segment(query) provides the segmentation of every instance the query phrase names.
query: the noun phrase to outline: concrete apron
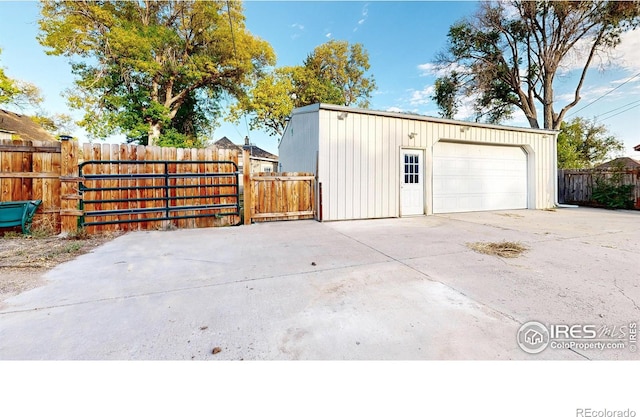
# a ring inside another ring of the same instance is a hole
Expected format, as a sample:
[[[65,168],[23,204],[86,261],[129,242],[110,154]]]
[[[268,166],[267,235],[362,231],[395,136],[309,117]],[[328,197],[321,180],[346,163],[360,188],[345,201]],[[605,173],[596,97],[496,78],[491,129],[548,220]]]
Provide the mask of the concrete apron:
[[[130,233],[47,273],[47,285],[11,298],[0,311],[0,359],[339,359],[539,359],[638,358],[628,352],[581,352],[548,349],[534,356],[521,351],[515,340],[520,325],[532,319],[547,323],[590,322],[617,324],[638,318],[638,290],[636,265],[629,253],[640,246],[638,212],[606,220],[617,212],[572,210],[573,214],[565,212],[520,211],[329,223],[309,221],[268,223],[242,227]],[[507,260],[470,251],[465,243],[476,241],[518,240],[531,248],[523,257]],[[613,225],[610,233],[595,223],[596,218]],[[566,225],[575,218],[576,228]],[[215,346],[222,350],[213,356]]]

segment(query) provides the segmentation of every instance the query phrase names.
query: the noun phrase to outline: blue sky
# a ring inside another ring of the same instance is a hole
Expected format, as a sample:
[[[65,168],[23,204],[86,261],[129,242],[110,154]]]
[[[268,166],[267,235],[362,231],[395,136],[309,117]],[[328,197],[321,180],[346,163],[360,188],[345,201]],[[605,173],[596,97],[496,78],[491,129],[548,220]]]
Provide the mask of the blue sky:
[[[314,2],[308,1],[250,1],[244,3],[247,29],[269,42],[277,54],[277,66],[299,65],[315,47],[331,39],[363,44],[370,57],[371,70],[378,87],[372,98],[370,107],[377,110],[408,111],[437,117],[437,109],[429,98],[435,77],[430,65],[437,52],[445,46],[447,29],[457,20],[472,15],[478,6],[476,2],[454,1],[347,2],[337,1]],[[582,93],[582,100],[568,115],[595,118],[607,126],[610,132],[625,142],[625,154],[640,159],[640,155],[631,148],[640,143],[637,121],[640,117],[640,97],[640,29],[624,36],[623,41],[611,60],[590,71]],[[66,58],[47,56],[36,40],[39,7],[37,2],[0,1],[0,15],[3,23],[0,27],[0,63],[9,76],[34,83],[42,89],[46,100],[44,106],[49,113],[70,112],[59,93],[72,86],[73,78]],[[247,131],[246,123],[242,121],[236,125],[225,123],[214,132],[214,139],[226,136],[239,144],[248,133],[252,142],[269,151],[277,153],[277,138],[258,131]],[[575,84],[575,66],[570,62],[556,84],[557,99],[568,100]],[[518,111],[515,118],[504,124],[518,126],[528,126],[523,116]],[[463,108],[459,115],[461,119],[470,116],[470,108]],[[76,135],[84,140],[83,133],[77,130]],[[122,138],[112,138],[117,143]]]

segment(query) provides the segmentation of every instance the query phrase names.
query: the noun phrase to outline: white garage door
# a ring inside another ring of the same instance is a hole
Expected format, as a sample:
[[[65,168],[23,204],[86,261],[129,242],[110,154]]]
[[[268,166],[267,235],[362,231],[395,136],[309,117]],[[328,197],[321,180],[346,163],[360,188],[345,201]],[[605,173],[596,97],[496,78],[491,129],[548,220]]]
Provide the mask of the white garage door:
[[[527,156],[523,149],[519,147],[467,144],[444,142],[439,142],[434,145],[433,160],[433,213],[442,213],[527,208]]]

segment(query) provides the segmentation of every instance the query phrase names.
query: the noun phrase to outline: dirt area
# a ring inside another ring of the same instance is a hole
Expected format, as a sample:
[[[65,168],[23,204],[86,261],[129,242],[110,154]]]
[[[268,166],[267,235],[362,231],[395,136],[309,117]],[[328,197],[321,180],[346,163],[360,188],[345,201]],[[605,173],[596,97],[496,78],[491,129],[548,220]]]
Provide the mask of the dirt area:
[[[80,255],[91,251],[95,248],[116,237],[118,235],[77,236],[66,238],[55,236],[26,236],[14,233],[8,233],[0,238],[0,304],[5,300],[20,293],[40,286],[45,283],[43,276],[46,272],[57,265],[73,259]]]

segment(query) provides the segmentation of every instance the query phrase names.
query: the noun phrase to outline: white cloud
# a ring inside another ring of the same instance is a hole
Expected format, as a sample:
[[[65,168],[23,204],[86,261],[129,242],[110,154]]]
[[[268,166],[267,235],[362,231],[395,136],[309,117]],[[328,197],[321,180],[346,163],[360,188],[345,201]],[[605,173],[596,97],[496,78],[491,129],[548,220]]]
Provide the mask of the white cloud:
[[[469,120],[475,117],[475,112],[474,105],[475,97],[471,97],[463,96],[459,105],[455,118],[459,120]]]
[[[387,112],[391,112],[404,113],[405,111],[405,110],[399,107],[393,106],[386,109]]]
[[[417,90],[413,90],[410,98],[409,103],[414,106],[419,105],[423,105],[430,104],[432,100],[430,99],[434,92],[434,85],[430,85],[419,91]]]
[[[621,44],[615,49],[614,54],[618,59],[613,59],[617,64],[624,68],[635,72],[640,71],[640,30],[635,30],[624,33],[621,37]]]
[[[425,63],[423,64],[419,64],[417,67],[419,71],[420,69],[422,77],[423,76],[430,75],[435,75],[436,69],[436,65],[432,63]]]
[[[516,108],[514,112],[513,117],[507,121],[505,121],[505,123],[512,126],[525,127],[530,127],[530,125],[528,119],[522,110]]]
[[[295,40],[301,37],[301,35],[305,28],[305,26],[299,23],[294,23],[290,25],[290,28],[294,29],[295,31],[296,32],[291,35],[291,39]]]
[[[329,32],[325,34],[326,39],[327,38],[331,38],[332,34],[333,33]]]
[[[596,53],[590,67],[596,69],[605,69],[613,67],[620,68],[635,72],[640,71],[640,31],[634,30],[625,33],[621,35],[621,42],[616,48],[605,53]],[[571,71],[580,70],[584,67],[588,54],[592,45],[592,39],[581,39],[565,57],[561,64],[559,75],[565,75]]]
[[[368,9],[369,3],[365,3],[365,4],[362,9],[361,14],[361,18],[358,20],[357,25],[353,30],[353,32],[356,32],[360,26],[361,26],[366,22],[368,15]]]

